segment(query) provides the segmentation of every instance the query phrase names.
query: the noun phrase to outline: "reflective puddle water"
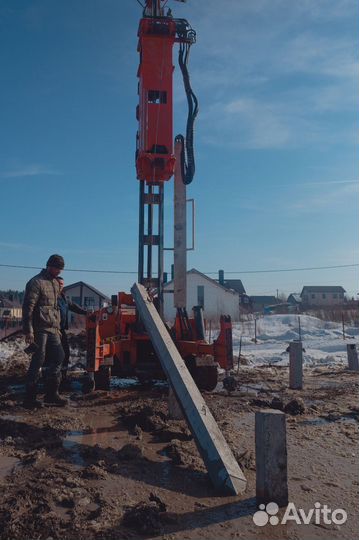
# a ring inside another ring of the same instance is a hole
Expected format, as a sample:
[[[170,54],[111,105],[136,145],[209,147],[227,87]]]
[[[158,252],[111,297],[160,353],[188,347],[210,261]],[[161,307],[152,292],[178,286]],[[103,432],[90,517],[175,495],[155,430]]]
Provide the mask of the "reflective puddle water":
[[[63,448],[71,453],[71,461],[76,465],[80,467],[86,466],[86,461],[85,456],[91,448],[98,447],[101,449],[107,449],[116,451],[129,441],[127,433],[121,430],[119,424],[115,423],[112,416],[105,415],[103,416],[99,415],[90,417],[84,419],[84,423],[89,425],[89,428],[84,430],[77,430],[69,431],[63,440]]]
[[[332,416],[334,417],[318,417],[313,419],[309,419],[303,420],[297,423],[304,425],[310,425],[317,426],[329,424],[335,422],[355,423],[357,424],[358,423],[356,419],[352,416],[340,416],[336,417]]]
[[[137,378],[127,378],[111,377],[110,388],[115,389],[122,389],[139,387],[143,386]],[[157,388],[167,387],[168,385],[167,380],[153,380],[149,386]]]
[[[110,388],[117,389],[122,389],[134,387],[141,386],[140,383],[137,378],[127,378],[111,377],[110,386]]]
[[[16,393],[16,394],[25,392],[25,384],[11,384],[13,385],[9,385],[8,387],[10,391]]]

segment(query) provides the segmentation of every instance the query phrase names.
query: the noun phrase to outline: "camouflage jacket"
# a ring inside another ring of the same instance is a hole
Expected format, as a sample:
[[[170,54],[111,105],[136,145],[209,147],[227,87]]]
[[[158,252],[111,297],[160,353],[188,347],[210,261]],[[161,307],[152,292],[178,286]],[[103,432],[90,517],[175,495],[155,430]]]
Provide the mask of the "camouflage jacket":
[[[23,314],[22,316],[23,332],[26,334],[33,334],[39,331],[45,331],[51,333],[60,333],[60,312],[58,308],[59,286],[58,281],[49,274],[45,268],[40,273],[32,278],[26,285],[25,294],[22,309]]]

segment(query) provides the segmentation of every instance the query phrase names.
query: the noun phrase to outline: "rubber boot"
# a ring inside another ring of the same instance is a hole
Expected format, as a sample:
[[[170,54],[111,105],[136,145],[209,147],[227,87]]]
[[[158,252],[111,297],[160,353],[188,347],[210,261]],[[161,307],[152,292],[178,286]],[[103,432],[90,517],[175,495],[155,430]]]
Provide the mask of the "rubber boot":
[[[52,377],[47,379],[46,384],[46,393],[44,399],[44,403],[50,405],[55,405],[61,407],[67,406],[67,400],[62,398],[61,397],[58,392],[60,382],[58,377]]]
[[[44,404],[40,401],[36,399],[37,395],[37,385],[33,383],[31,384],[27,384],[26,386],[26,390],[25,397],[23,403],[23,407],[29,409],[35,409],[42,408]]]
[[[66,370],[62,370],[61,373],[61,380],[59,388],[59,392],[61,393],[69,391],[71,391],[71,381],[67,376],[67,372]]]

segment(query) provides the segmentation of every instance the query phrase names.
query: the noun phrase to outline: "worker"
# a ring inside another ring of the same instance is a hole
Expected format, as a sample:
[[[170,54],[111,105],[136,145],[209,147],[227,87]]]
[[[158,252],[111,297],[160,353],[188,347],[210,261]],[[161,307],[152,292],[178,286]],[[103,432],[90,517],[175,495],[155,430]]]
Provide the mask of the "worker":
[[[67,299],[63,291],[64,285],[64,281],[62,277],[58,275],[57,279],[60,289],[60,294],[58,300],[58,305],[60,312],[61,341],[64,352],[64,358],[61,369],[61,377],[60,390],[64,390],[69,389],[70,385],[67,377],[67,373],[70,356],[70,349],[66,332],[68,329],[68,319],[69,311],[82,315],[86,315],[87,311],[77,304],[72,302]]]
[[[65,356],[61,342],[60,313],[58,306],[58,300],[60,293],[60,285],[56,279],[64,268],[65,264],[62,256],[55,254],[50,256],[46,264],[46,269],[42,269],[40,273],[33,277],[26,285],[23,307],[22,323],[26,341],[29,345],[33,352],[29,368],[26,377],[26,392],[24,402],[24,407],[33,409],[42,407],[42,402],[36,399],[38,391],[37,386],[41,370],[47,356],[47,369],[44,383],[45,387],[44,403],[62,406],[67,405],[67,400],[61,398],[58,392],[60,381],[61,367]]]

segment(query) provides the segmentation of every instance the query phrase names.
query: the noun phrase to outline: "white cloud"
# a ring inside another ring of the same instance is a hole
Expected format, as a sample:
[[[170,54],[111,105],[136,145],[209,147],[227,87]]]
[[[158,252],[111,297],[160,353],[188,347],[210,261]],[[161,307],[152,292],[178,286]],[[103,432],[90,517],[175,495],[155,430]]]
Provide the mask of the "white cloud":
[[[208,144],[222,147],[260,149],[277,149],[287,147],[295,148],[302,146],[337,144],[339,137],[342,143],[349,143],[354,142],[351,132],[339,133],[339,129],[334,132],[330,131],[313,113],[313,107],[308,104],[306,108],[294,99],[282,99],[278,98],[257,99],[245,97],[224,102],[218,102],[210,106],[202,113],[198,131],[202,141]]]
[[[299,0],[295,2],[286,0],[227,1],[219,6],[218,1],[209,0],[192,5],[190,19],[198,33],[198,44],[194,47],[190,67],[194,89],[200,100],[199,134],[203,142],[211,145],[238,148],[278,148],[338,144],[354,144],[356,102],[358,86],[357,75],[359,70],[356,35],[350,23],[357,16],[358,6],[354,0]],[[330,127],[331,115],[338,115],[335,130]],[[348,118],[341,123],[344,114]]]
[[[353,195],[356,195],[356,200],[359,192],[359,183],[347,184],[340,188],[329,191],[329,188],[326,190],[315,196],[306,195],[308,196],[306,198],[296,202],[289,206],[289,210],[296,210],[305,213],[317,212],[318,211],[330,208],[338,208],[342,211],[346,202],[353,199]]]
[[[357,42],[349,36],[330,36],[322,35],[317,31],[312,30],[303,32],[293,37],[288,37],[285,44],[285,55],[281,49],[274,52],[274,61],[276,68],[283,72],[287,71],[292,72],[320,75],[325,75],[337,78],[354,78],[358,70],[358,60],[356,52]]]
[[[0,241],[0,247],[4,249],[4,250],[13,251],[28,252],[39,251],[41,248],[38,246],[31,245],[23,243],[8,242],[4,242]]]
[[[38,176],[43,175],[54,176],[58,176],[63,174],[62,172],[37,164],[32,164],[25,166],[11,169],[11,170],[0,172],[0,178],[17,178]]]

